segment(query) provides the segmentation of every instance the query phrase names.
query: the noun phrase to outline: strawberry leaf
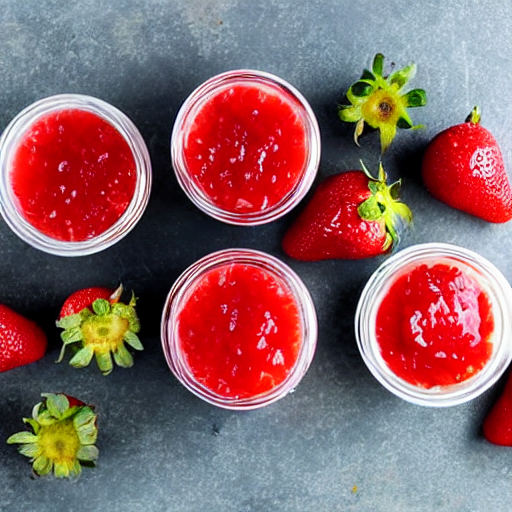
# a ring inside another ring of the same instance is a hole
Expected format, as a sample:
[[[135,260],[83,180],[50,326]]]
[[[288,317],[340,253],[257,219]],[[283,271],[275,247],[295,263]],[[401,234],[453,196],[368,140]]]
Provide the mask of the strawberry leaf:
[[[373,85],[367,81],[363,80],[361,80],[351,85],[351,90],[354,96],[357,97],[365,97],[370,95],[373,91]]]
[[[422,89],[415,89],[410,91],[403,96],[404,105],[408,108],[412,108],[421,107],[425,106],[427,102],[426,92]],[[412,121],[411,124],[412,126]]]
[[[113,353],[114,359],[117,365],[124,368],[129,368],[133,366],[133,358],[129,351],[128,351],[124,345],[120,345]]]
[[[401,180],[398,180],[389,186],[389,193],[392,199],[397,200],[399,199],[399,195],[401,187]]]
[[[383,74],[383,66],[384,58],[383,54],[379,53],[375,55],[372,66],[373,72],[376,75],[382,76]]]
[[[84,447],[92,445],[96,442],[97,438],[97,431],[96,426],[92,425],[87,428],[85,427],[77,431],[78,437],[81,443]]]
[[[74,425],[76,429],[80,429],[82,426],[95,420],[96,415],[89,406],[83,406],[80,410],[76,415],[73,420]]]
[[[98,367],[103,374],[106,375],[110,374],[113,368],[112,358],[110,352],[103,353],[99,352],[95,352],[95,356]]]
[[[396,133],[397,125],[380,125],[380,135],[382,152],[385,152],[395,137]]]
[[[93,347],[87,346],[80,349],[71,359],[69,363],[72,367],[81,368],[88,366],[92,359],[94,354]]]
[[[38,431],[39,433],[40,426],[36,420],[32,418],[23,418],[23,422],[31,426],[35,434],[37,435]]]
[[[29,432],[25,431],[21,432],[19,432],[10,436],[7,440],[7,444],[24,443],[22,444],[29,443],[36,443],[38,438],[37,437],[37,436]]]
[[[88,445],[86,446],[82,446],[79,450],[77,454],[77,458],[80,460],[89,461],[94,461],[98,458],[99,454],[99,452],[95,445]]]
[[[138,336],[132,331],[127,331],[124,337],[124,341],[130,345],[133,348],[140,351],[143,350],[143,347]]]
[[[37,474],[42,476],[47,474],[52,470],[53,466],[52,462],[46,457],[46,456],[42,455],[35,459],[33,465],[33,469]]]
[[[467,122],[474,124],[479,124],[481,119],[480,107],[476,106],[475,106],[470,113],[466,119],[466,123]]]
[[[357,122],[356,127],[354,133],[354,141],[359,147],[359,142],[358,140],[362,133],[363,133],[364,127],[364,119],[362,119]]]
[[[56,322],[57,327],[59,327],[66,330],[69,329],[79,326],[82,320],[81,314],[77,313],[71,315],[65,316]]]
[[[107,315],[110,311],[111,307],[109,301],[108,301],[104,299],[98,299],[93,302],[92,307],[95,314],[99,316],[103,316]]]
[[[80,341],[83,339],[82,331],[81,330],[79,326],[77,326],[64,331],[61,334],[61,338],[65,345]]]
[[[361,218],[368,221],[375,221],[381,219],[383,216],[383,212],[380,204],[375,196],[372,196],[360,204],[358,208],[358,212]]]
[[[66,396],[62,394],[42,394],[46,399],[46,406],[51,415],[56,419],[60,419],[64,412],[66,412],[69,408],[69,402]]]
[[[396,84],[399,90],[410,80],[415,76],[416,72],[416,64],[412,64],[400,70],[398,70],[391,74],[389,78],[389,84]]]
[[[26,443],[28,444],[23,444],[18,448],[18,452],[23,455],[30,458],[35,458],[38,454],[40,450],[39,446],[35,443]]]

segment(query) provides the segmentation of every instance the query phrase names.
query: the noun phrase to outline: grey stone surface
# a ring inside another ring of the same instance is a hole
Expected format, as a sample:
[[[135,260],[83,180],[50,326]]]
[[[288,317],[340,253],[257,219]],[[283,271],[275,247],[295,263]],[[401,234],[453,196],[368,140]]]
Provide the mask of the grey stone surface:
[[[168,146],[172,125],[179,106],[195,86],[220,71],[237,68],[253,68],[273,72],[294,84],[309,100],[320,122],[323,149],[318,181],[335,172],[357,168],[362,157],[371,167],[378,160],[377,134],[365,135],[360,149],[352,145],[351,129],[339,124],[334,108],[338,98],[378,51],[400,66],[416,61],[419,70],[412,85],[427,89],[429,106],[412,112],[414,122],[427,125],[424,130],[400,133],[384,160],[389,176],[404,179],[403,197],[415,214],[414,228],[405,235],[401,247],[428,241],[450,242],[475,250],[492,261],[511,281],[512,224],[491,225],[438,203],[425,191],[418,173],[423,149],[437,131],[462,121],[476,103],[482,108],[484,122],[501,144],[507,168],[512,166],[511,126],[512,4],[509,0],[478,1],[324,0],[192,0],[32,1],[2,0],[0,7],[0,130],[25,106],[45,96],[65,92],[91,94],[116,105],[134,120],[148,144],[154,166],[154,185],[149,207],[135,230],[116,246],[94,256],[66,259],[41,253],[23,243],[0,221],[0,301],[41,322],[50,337],[50,348],[44,360],[0,375],[0,512],[178,511],[183,512],[403,512],[509,512],[512,508],[512,450],[489,445],[481,436],[480,425],[503,382],[469,404],[446,409],[423,408],[405,403],[384,390],[372,377],[358,354],[353,332],[353,316],[360,290],[383,258],[355,262],[333,261],[305,264],[288,260],[280,249],[280,238],[296,213],[263,227],[243,228],[224,225],[200,213],[181,192],[171,170]],[[182,388],[168,370],[159,343],[159,320],[166,294],[179,273],[205,253],[235,245],[262,249],[287,261],[302,277],[315,299],[320,327],[317,352],[312,367],[295,393],[265,409],[244,413],[227,412],[204,403]],[[102,377],[94,367],[81,371],[56,363],[60,344],[54,321],[66,296],[79,287],[94,285],[114,286],[120,281],[139,296],[144,352],[136,355],[135,368]],[[4,440],[22,427],[21,417],[27,416],[43,391],[75,394],[97,405],[100,421],[98,468],[84,471],[80,481],[30,480],[28,461]]]

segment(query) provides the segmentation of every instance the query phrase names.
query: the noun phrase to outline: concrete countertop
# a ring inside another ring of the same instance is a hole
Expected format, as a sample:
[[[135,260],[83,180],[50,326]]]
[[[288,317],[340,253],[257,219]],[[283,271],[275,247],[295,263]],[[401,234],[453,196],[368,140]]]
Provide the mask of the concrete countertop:
[[[174,118],[187,95],[208,77],[229,69],[250,68],[275,73],[297,87],[311,104],[320,124],[323,154],[316,184],[333,173],[358,168],[360,158],[375,168],[380,149],[376,132],[363,136],[360,149],[352,143],[352,126],[343,126],[336,116],[336,102],[378,51],[400,68],[414,61],[419,68],[411,86],[427,89],[428,106],[410,111],[414,122],[426,125],[422,130],[400,132],[383,161],[391,179],[403,178],[403,198],[414,212],[414,226],[403,237],[401,248],[423,242],[448,242],[472,249],[493,262],[512,283],[512,224],[492,225],[435,201],[423,187],[419,173],[422,151],[438,131],[463,121],[475,104],[482,108],[482,122],[500,143],[507,168],[512,169],[511,129],[512,7],[510,0],[479,1],[283,0],[115,0],[111,2],[43,0],[37,2],[3,1],[0,12],[0,131],[22,108],[45,96],[67,92],[87,94],[106,100],[126,113],[140,129],[152,157],[154,181],[149,205],[141,221],[125,239],[104,252],[78,259],[47,255],[22,242],[0,220],[0,301],[41,323],[51,342],[46,356],[36,363],[0,374],[0,512],[203,512],[430,512],[510,512],[512,505],[512,449],[489,445],[481,435],[482,420],[503,386],[503,379],[481,397],[464,405],[440,409],[415,406],[394,397],[374,379],[362,361],[354,340],[353,317],[362,286],[384,259],[299,263],[284,256],[279,242],[297,211],[271,224],[253,228],[228,226],[203,215],[179,189],[170,164],[169,140]],[[218,409],[196,398],[178,383],[168,369],[160,345],[159,322],[166,295],[179,274],[202,255],[228,247],[248,247],[266,251],[286,261],[301,276],[313,296],[319,319],[318,348],[311,368],[295,392],[268,408],[241,413]],[[103,377],[93,365],[85,370],[73,370],[66,362],[55,364],[61,345],[54,321],[66,296],[79,288],[94,285],[116,286],[120,281],[138,296],[145,352],[135,355],[135,367]],[[76,395],[96,405],[99,416],[98,468],[86,469],[77,482],[30,478],[29,461],[4,441],[22,428],[21,417],[27,417],[42,392],[62,392]]]

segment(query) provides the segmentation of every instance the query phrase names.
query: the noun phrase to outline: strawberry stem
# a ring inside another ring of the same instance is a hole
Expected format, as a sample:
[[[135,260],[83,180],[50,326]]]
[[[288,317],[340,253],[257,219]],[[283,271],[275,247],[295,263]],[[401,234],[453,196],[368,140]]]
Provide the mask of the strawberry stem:
[[[381,162],[379,165],[378,179],[374,179],[362,161],[361,163],[362,169],[369,180],[368,187],[371,192],[371,196],[360,204],[358,208],[358,212],[361,218],[365,220],[372,221],[383,219],[386,227],[387,235],[385,244],[383,249],[387,250],[398,244],[400,238],[399,234],[404,226],[412,222],[412,213],[408,206],[399,200],[399,192],[401,185],[400,179],[390,185],[387,184],[387,176]]]
[[[479,106],[475,106],[467,117],[465,121],[474,124],[479,124],[481,119],[481,114]]]

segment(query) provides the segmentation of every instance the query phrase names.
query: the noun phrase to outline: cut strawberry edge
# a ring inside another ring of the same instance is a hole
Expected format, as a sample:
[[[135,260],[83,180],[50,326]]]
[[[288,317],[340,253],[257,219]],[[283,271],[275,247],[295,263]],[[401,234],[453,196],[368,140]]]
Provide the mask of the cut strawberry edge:
[[[91,308],[94,301],[100,299],[110,300],[115,297],[116,303],[119,298],[120,293],[117,294],[119,287],[116,291],[105,287],[92,287],[79,290],[73,293],[67,298],[62,307],[60,312],[59,319],[62,319],[63,317],[78,313],[85,308]]]
[[[87,405],[86,403],[74,397],[69,395],[65,395],[68,400],[69,404],[69,407],[80,406],[78,407]]]

